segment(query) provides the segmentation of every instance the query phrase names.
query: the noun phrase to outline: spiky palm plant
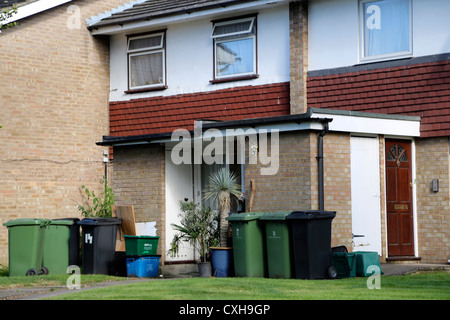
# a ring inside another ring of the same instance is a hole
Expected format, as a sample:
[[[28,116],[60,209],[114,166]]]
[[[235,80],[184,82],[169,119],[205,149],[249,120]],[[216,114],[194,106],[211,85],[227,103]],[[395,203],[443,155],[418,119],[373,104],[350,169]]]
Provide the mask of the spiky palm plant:
[[[219,216],[220,244],[222,247],[226,246],[228,231],[228,222],[226,219],[229,213],[231,205],[231,199],[230,195],[233,195],[239,198],[242,194],[240,185],[238,183],[238,177],[232,172],[227,171],[226,168],[222,168],[210,175],[209,180],[209,188],[205,192],[204,199],[206,200],[211,198],[218,199],[219,211]]]

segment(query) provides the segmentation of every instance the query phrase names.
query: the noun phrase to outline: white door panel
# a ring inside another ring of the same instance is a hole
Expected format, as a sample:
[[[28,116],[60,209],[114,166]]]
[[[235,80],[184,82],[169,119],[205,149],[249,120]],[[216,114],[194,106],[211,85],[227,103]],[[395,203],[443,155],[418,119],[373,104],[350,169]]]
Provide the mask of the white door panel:
[[[351,186],[352,208],[353,251],[377,251],[381,256],[381,219],[380,186],[379,153],[379,143],[378,138],[351,136]]]
[[[166,150],[165,173],[166,171],[166,247],[168,251],[170,248],[170,244],[174,236],[175,232],[171,225],[173,223],[178,224],[180,220],[178,215],[181,213],[179,205],[179,201],[186,199],[192,200],[193,194],[192,171],[192,165],[186,164],[175,165],[171,160],[170,151]],[[166,255],[166,261],[177,261],[194,260],[194,254],[193,247],[183,240],[177,256]]]

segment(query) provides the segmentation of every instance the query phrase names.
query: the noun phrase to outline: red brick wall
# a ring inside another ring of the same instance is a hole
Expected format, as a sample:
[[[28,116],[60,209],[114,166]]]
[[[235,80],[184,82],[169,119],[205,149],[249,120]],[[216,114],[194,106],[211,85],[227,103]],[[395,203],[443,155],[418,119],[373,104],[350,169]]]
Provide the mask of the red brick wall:
[[[110,136],[128,136],[171,132],[178,128],[193,129],[194,120],[202,119],[223,120],[235,120],[283,115],[288,115],[290,111],[289,90],[289,83],[274,84],[257,86],[247,86],[207,92],[169,96],[163,96],[110,103]]]
[[[311,77],[307,79],[308,101],[308,107],[335,109],[421,116],[422,120],[421,127],[421,137],[450,136],[450,65],[449,60],[441,61],[363,71]]]

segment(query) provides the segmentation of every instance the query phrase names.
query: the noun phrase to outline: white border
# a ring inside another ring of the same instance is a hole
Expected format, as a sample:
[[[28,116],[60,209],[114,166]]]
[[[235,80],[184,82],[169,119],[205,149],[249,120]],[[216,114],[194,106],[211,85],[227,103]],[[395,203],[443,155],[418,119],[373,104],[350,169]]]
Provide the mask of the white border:
[[[318,110],[313,110],[311,117],[319,117],[332,118],[333,121],[329,123],[329,131],[336,131],[354,133],[377,134],[389,135],[393,136],[420,137],[420,121],[405,120],[379,117],[370,117],[334,114],[324,112],[323,114]]]
[[[245,18],[241,19],[231,20],[223,22],[219,22],[214,24],[210,37],[214,39],[218,38],[222,38],[234,36],[247,34],[252,33],[253,25],[254,27],[254,22],[256,17],[252,17],[248,18]],[[221,26],[239,23],[241,22],[245,22],[247,21],[251,21],[249,28],[247,30],[234,32],[226,34],[216,35],[214,35],[214,32],[217,26]]]

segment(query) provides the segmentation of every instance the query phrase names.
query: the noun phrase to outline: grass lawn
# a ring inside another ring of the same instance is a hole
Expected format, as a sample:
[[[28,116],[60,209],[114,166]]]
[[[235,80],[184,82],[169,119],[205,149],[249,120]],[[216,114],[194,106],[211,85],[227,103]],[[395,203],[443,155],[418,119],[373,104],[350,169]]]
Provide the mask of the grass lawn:
[[[66,286],[69,275],[61,274],[63,275],[52,275],[30,276],[20,276],[8,277],[8,268],[4,268],[0,267],[0,290],[11,289],[21,287],[36,287],[55,286],[57,287],[62,286]],[[83,275],[83,284],[90,284],[98,282],[107,281],[111,281],[126,280],[126,278],[101,275]]]
[[[368,278],[361,277],[331,280],[309,280],[254,278],[193,278],[171,279],[155,279],[151,281],[80,291],[56,296],[51,299],[62,300],[450,300],[450,273],[443,271],[437,272],[422,272],[409,275],[397,276],[380,276],[380,289],[368,289],[367,284]],[[59,275],[8,277],[7,269],[0,269],[0,290],[20,287],[41,286],[65,286],[69,275]],[[81,286],[103,281],[112,281],[124,280],[128,278],[100,275],[81,275]]]
[[[444,272],[424,272],[415,274],[399,276],[381,276],[380,283],[381,289],[367,289],[367,279],[362,277],[331,280],[309,280],[254,278],[208,278],[158,279],[151,281],[76,292],[70,294],[57,296],[53,299],[60,300],[195,300],[342,300],[450,300],[450,273]]]

